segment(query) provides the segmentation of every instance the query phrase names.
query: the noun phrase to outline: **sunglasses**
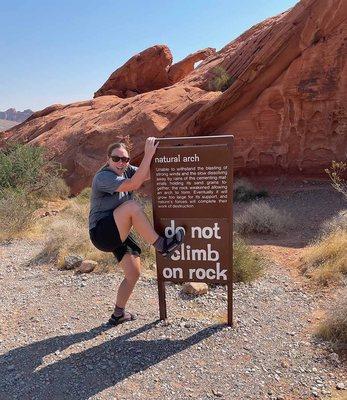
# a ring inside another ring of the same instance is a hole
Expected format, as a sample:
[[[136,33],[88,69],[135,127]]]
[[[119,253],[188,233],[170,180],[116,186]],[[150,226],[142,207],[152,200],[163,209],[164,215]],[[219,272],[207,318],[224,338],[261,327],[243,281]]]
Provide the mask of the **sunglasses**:
[[[111,154],[110,159],[111,157],[112,161],[117,162],[121,161],[125,163],[127,163],[131,160],[130,159],[129,157],[125,157],[113,156]]]

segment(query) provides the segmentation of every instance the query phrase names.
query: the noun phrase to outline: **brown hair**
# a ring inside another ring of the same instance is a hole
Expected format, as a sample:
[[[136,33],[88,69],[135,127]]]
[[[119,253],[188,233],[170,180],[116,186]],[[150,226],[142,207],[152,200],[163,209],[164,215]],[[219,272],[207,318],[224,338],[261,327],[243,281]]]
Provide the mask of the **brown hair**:
[[[111,155],[113,150],[116,149],[122,148],[128,151],[127,147],[124,143],[120,142],[116,142],[109,145],[107,149],[107,153],[108,159]]]

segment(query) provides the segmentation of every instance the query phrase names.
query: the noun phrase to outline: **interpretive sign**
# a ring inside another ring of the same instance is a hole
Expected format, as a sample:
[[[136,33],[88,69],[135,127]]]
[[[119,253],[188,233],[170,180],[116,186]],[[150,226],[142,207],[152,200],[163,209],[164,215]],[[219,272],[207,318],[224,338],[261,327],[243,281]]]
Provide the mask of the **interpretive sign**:
[[[228,325],[232,324],[232,189],[233,136],[218,136],[171,138],[158,139],[159,145],[153,158],[151,166],[151,176],[153,184],[153,206],[154,226],[157,232],[168,237],[172,237],[179,226],[185,230],[184,242],[167,259],[158,253],[156,254],[160,313],[161,320],[167,318],[164,281],[179,282],[201,282],[223,284],[228,284]]]

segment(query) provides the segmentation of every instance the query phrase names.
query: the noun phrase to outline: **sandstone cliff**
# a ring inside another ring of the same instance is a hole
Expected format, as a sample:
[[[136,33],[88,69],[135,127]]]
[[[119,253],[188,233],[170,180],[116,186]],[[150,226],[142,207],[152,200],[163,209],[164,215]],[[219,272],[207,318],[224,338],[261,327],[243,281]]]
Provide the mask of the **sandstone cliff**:
[[[149,136],[184,136],[229,133],[235,135],[235,168],[250,173],[319,173],[333,160],[346,160],[347,146],[347,125],[346,108],[347,92],[346,49],[347,25],[347,2],[343,0],[303,0],[288,11],[259,23],[217,52],[205,48],[204,59],[197,68],[193,69],[196,58],[189,56],[186,61],[172,65],[172,56],[166,46],[155,46],[140,53],[115,72],[97,93],[95,99],[68,105],[54,105],[34,114],[25,122],[0,135],[1,141],[14,140],[46,146],[49,151],[49,157],[61,162],[67,170],[66,179],[74,193],[89,185],[94,172],[105,159],[105,151],[108,144],[129,135],[133,143],[132,156],[139,162],[145,138]],[[211,91],[217,67],[222,67],[231,78],[226,91]],[[146,73],[139,81],[141,62],[149,55],[162,61],[151,70],[146,62]],[[156,79],[152,75],[153,70],[157,72]]]

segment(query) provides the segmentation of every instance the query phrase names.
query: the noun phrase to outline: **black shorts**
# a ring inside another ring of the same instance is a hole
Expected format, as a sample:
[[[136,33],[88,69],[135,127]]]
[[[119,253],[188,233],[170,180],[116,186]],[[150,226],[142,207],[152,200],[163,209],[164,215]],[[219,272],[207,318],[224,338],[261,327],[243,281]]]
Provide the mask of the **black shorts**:
[[[115,256],[119,263],[127,252],[128,253],[138,256],[141,254],[141,250],[139,246],[130,233],[124,242],[121,241],[118,229],[115,223],[114,218],[112,214],[106,217],[105,217],[98,221],[96,226],[89,231],[91,241],[96,248],[102,251],[107,252],[112,252]]]

